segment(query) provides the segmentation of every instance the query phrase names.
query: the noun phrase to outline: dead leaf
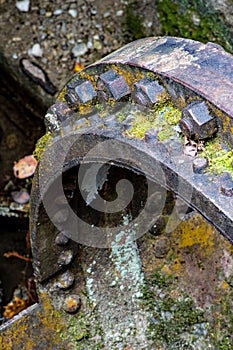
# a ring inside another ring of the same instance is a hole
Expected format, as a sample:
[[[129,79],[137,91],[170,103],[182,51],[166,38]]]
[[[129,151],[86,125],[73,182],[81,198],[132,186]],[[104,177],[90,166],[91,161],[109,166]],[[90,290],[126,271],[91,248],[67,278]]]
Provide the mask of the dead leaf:
[[[19,162],[15,162],[13,169],[14,174],[16,178],[23,179],[31,176],[34,174],[37,164],[37,162],[33,155],[28,155],[30,156],[26,156],[18,161]]]

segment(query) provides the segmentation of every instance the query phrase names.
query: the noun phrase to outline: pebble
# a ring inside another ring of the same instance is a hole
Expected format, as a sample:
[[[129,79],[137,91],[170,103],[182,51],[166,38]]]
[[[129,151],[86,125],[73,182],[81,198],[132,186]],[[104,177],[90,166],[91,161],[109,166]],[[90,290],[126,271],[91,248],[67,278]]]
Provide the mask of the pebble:
[[[28,50],[28,54],[31,56],[38,57],[42,57],[43,55],[43,50],[40,45],[41,44],[35,43],[37,44],[34,44],[32,48]]]
[[[64,12],[63,11],[62,9],[54,9],[56,10],[52,13],[56,16],[60,15]]]
[[[116,13],[117,18],[118,17],[121,17],[123,15],[124,11],[122,10],[118,10]]]
[[[103,49],[102,48],[102,45],[100,41],[99,40],[95,40],[94,39],[93,44],[94,49],[99,50]]]
[[[73,56],[76,57],[78,57],[84,55],[88,50],[87,45],[84,43],[80,43],[76,45],[72,48],[72,52],[71,50]]]
[[[17,9],[22,12],[28,12],[29,10],[30,5],[30,1],[28,0],[24,0],[20,1],[17,1],[16,4]]]
[[[89,36],[88,39],[87,44],[87,48],[91,50],[92,48],[93,50],[93,44],[92,37]]]
[[[78,14],[78,11],[75,9],[69,9],[68,12],[71,17],[76,18]]]
[[[12,192],[11,193],[12,198],[16,203],[21,204],[25,204],[29,202],[30,198],[30,196],[28,192],[24,191],[14,191]]]

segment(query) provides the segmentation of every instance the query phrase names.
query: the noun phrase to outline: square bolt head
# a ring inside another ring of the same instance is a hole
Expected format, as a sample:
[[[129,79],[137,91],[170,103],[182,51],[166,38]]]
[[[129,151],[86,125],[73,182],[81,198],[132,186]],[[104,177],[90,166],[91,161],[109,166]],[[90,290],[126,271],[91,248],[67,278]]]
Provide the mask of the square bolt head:
[[[74,89],[75,94],[77,98],[79,104],[84,104],[89,102],[94,99],[97,95],[97,94],[93,86],[89,80],[81,80],[79,81],[78,81]],[[67,94],[69,97],[69,92]],[[72,95],[72,92],[71,93]]]
[[[197,139],[204,139],[212,136],[217,130],[217,126],[216,119],[210,115],[209,109],[204,101],[200,102],[196,102],[192,103],[186,107],[182,111],[182,118],[179,123],[182,131],[186,136],[190,137],[194,136]]]
[[[115,70],[112,69],[100,75],[97,83],[97,87],[98,89],[106,99],[109,98],[113,98],[117,101],[126,96],[130,94],[131,92],[130,88],[122,75],[118,74]]]
[[[140,104],[150,107],[154,107],[152,106],[159,100],[159,96],[166,90],[155,80],[151,80],[147,78],[143,78],[143,79],[139,81],[134,84],[134,91],[133,96],[135,101]]]

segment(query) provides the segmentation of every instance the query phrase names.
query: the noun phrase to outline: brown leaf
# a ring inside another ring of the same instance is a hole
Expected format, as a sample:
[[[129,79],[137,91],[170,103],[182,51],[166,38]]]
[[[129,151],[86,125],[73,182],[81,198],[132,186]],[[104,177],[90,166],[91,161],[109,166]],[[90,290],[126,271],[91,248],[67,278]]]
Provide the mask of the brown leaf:
[[[17,163],[16,161],[13,168],[14,174],[17,178],[22,179],[26,178],[34,174],[37,164],[37,162],[34,156],[31,155],[27,156],[26,156],[18,161]]]

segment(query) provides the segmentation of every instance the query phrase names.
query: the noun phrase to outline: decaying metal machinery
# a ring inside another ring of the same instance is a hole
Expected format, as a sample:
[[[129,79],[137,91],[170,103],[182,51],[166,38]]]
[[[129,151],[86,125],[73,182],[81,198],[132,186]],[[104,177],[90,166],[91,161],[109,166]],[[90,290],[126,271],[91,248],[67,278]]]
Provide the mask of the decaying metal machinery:
[[[142,39],[127,45],[75,75],[63,89],[45,116],[47,134],[38,142],[35,154],[40,162],[34,178],[31,205],[31,239],[35,274],[40,302],[32,306],[1,327],[1,343],[4,349],[146,349],[194,349],[217,348],[222,341],[231,344],[230,331],[222,339],[213,323],[213,313],[206,318],[199,308],[218,303],[221,298],[230,303],[233,283],[233,180],[233,57],[219,46],[212,43],[204,44],[190,40],[170,37]],[[172,304],[165,303],[166,295]]]

